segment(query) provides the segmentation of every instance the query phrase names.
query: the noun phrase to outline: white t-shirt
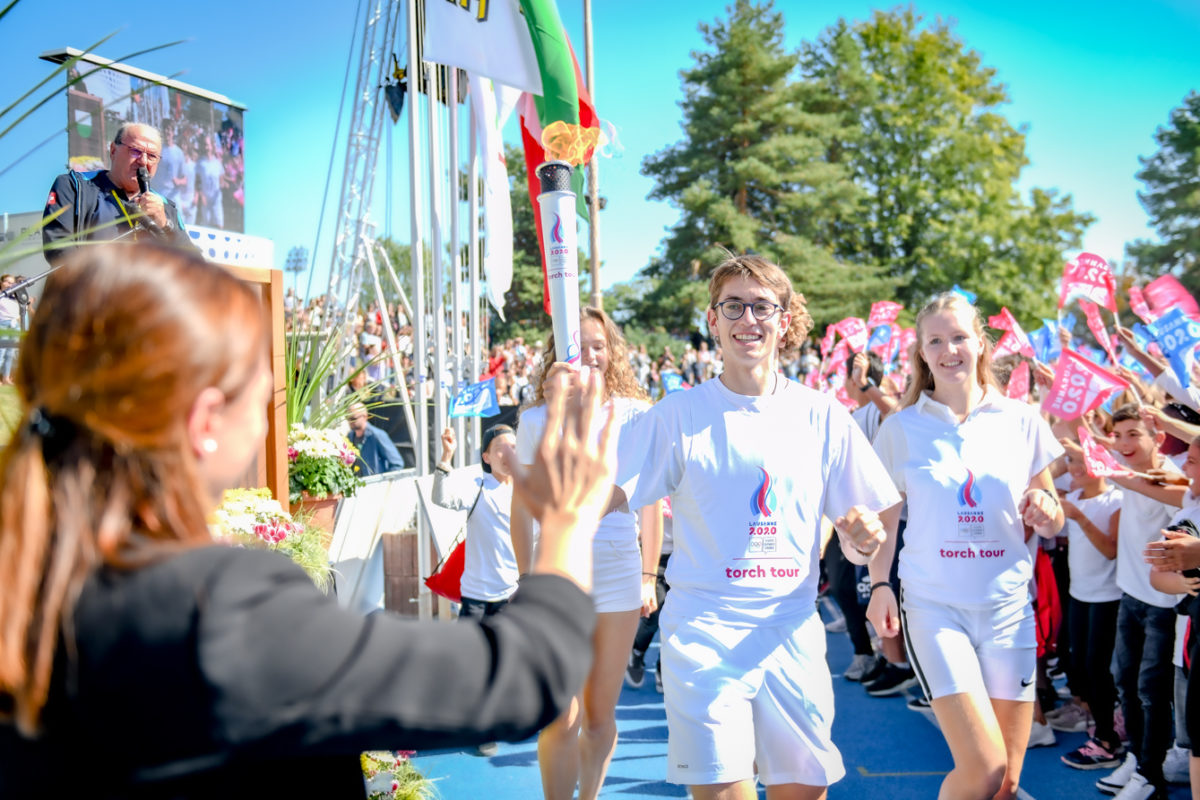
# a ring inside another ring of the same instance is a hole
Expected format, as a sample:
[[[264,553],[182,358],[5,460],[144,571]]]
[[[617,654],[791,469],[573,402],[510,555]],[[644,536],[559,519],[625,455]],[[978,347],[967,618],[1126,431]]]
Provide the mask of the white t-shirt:
[[[526,409],[520,414],[516,438],[516,448],[518,460],[525,465],[533,464],[537,449],[545,428],[546,416],[546,405],[537,405]],[[594,541],[625,542],[635,541],[638,533],[638,519],[635,511],[642,507],[630,505],[627,509],[616,509],[601,519]],[[633,422],[650,407],[647,401],[630,398],[616,397],[604,405],[609,414],[615,414],[614,424],[618,424],[619,450],[633,429]],[[595,419],[593,434],[598,437],[607,416]],[[661,495],[642,504],[647,505],[661,499]]]
[[[951,410],[924,393],[915,404],[886,418],[873,444],[900,491],[906,493],[909,516],[899,560],[899,574],[906,592],[931,601],[981,609],[1028,593],[1034,563],[1017,507],[1031,480],[1064,451],[1035,408],[989,389],[978,406],[960,424]]]
[[[734,627],[799,623],[813,613],[817,587],[821,516],[836,519],[858,504],[878,512],[899,502],[899,497],[866,439],[837,400],[781,377],[773,394],[752,397],[733,393],[718,378],[666,397],[639,419],[634,436],[622,438],[617,480],[634,508],[668,494],[673,512],[674,549],[665,574],[672,591],[666,611],[677,619],[714,621]]]
[[[512,495],[512,483],[501,484],[493,475],[486,473],[482,477],[482,492],[467,523],[464,570],[461,581],[462,595],[476,600],[493,601],[506,599],[515,591],[519,575],[510,530],[510,514]]]
[[[872,402],[868,402],[852,412],[851,416],[870,442],[874,441],[882,421],[882,415],[878,407]]]
[[[1070,597],[1084,602],[1093,603],[1108,602],[1120,599],[1121,591],[1116,582],[1116,559],[1108,559],[1097,549],[1077,522],[1067,518],[1064,530],[1069,539],[1068,562],[1070,577]],[[1076,490],[1067,494],[1066,499],[1076,506],[1085,517],[1100,530],[1107,535],[1112,515],[1121,508],[1123,493],[1119,488],[1109,484],[1106,491],[1094,497],[1082,498],[1082,490]]]
[[[1116,574],[1117,584],[1122,591],[1147,604],[1163,608],[1174,607],[1180,596],[1157,591],[1150,583],[1150,566],[1145,563],[1143,553],[1148,543],[1161,539],[1161,532],[1181,510],[1173,506],[1160,502],[1134,490],[1125,490],[1119,524]],[[1167,458],[1161,458],[1160,468],[1169,472],[1179,472]]]

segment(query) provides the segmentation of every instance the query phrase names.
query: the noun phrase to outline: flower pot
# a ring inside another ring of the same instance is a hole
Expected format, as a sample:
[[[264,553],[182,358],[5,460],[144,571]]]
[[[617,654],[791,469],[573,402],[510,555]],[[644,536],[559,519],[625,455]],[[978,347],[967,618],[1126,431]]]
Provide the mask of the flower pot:
[[[314,498],[306,492],[302,492],[300,500],[294,505],[293,514],[303,514],[309,517],[308,521],[309,525],[322,531],[322,543],[327,552],[331,546],[338,505],[342,498],[342,495],[332,495],[322,499]]]

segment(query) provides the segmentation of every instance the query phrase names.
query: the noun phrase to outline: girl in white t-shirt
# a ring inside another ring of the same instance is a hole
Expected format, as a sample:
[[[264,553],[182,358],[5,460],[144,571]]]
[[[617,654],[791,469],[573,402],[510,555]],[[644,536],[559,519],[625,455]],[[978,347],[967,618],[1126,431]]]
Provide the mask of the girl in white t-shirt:
[[[1032,722],[1036,658],[1036,627],[1028,588],[1034,568],[1025,526],[1049,539],[1064,525],[1048,466],[1063,450],[1034,408],[1003,396],[992,382],[991,346],[976,309],[957,293],[935,297],[917,316],[913,375],[899,412],[885,419],[875,440],[875,449],[908,502],[909,516],[899,568],[902,590],[899,608],[888,579],[893,539],[889,536],[880,557],[871,562],[872,596],[867,615],[881,635],[896,636],[901,613],[909,655],[956,764],[943,782],[940,796],[962,798],[1007,798],[1015,795]]]
[[[593,542],[593,597],[597,613],[592,667],[580,695],[573,700],[571,708],[542,731],[537,744],[544,796],[549,800],[572,798],[578,783],[580,800],[597,797],[617,742],[615,710],[640,615],[648,615],[657,607],[656,582],[662,531],[662,510],[657,500],[644,506],[637,514],[619,508],[603,516]],[[636,418],[650,406],[634,376],[619,329],[603,311],[586,306],[581,313],[580,340],[582,365],[604,373],[606,397],[605,413],[617,426],[618,441],[629,433]],[[566,366],[547,360],[534,403],[520,414],[517,437],[517,459],[523,464],[532,464],[545,427],[547,393],[558,384],[546,379]],[[522,573],[528,568],[534,547],[531,519],[515,495],[511,513],[514,550]],[[552,336],[545,353],[555,353]],[[597,420],[597,433],[604,420]]]

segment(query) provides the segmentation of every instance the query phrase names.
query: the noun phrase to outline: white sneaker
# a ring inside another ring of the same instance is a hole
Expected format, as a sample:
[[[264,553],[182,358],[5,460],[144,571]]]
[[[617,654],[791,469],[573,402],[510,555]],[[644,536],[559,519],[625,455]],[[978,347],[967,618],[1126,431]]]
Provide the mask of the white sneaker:
[[[1131,751],[1126,756],[1125,761],[1115,770],[1107,776],[1097,781],[1096,786],[1101,792],[1110,795],[1115,795],[1122,790],[1136,771],[1137,759]]]
[[[1190,784],[1190,749],[1174,746],[1168,751],[1163,764],[1163,771],[1165,779],[1170,783],[1181,784]]]
[[[1135,771],[1129,779],[1125,786],[1116,796],[1117,800],[1150,800],[1155,794],[1155,787],[1147,782],[1143,776]]]
[[[873,667],[876,661],[876,656],[873,654],[857,654],[853,658],[851,663],[843,673],[843,677],[848,680],[857,682],[862,680],[863,676]]]
[[[1027,744],[1027,748],[1031,748],[1045,746],[1054,746],[1056,743],[1056,738],[1054,732],[1048,724],[1037,722],[1035,719],[1032,723],[1030,736]]]

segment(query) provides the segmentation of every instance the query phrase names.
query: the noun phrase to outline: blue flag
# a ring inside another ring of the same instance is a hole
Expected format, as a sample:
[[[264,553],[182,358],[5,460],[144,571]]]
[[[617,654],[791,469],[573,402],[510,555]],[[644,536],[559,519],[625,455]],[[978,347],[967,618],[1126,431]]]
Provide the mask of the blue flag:
[[[957,283],[952,286],[951,291],[958,294],[966,299],[969,303],[974,304],[977,298],[976,294],[962,288]]]
[[[683,378],[679,373],[666,372],[661,374],[661,378],[665,394],[668,394],[683,390],[687,388],[684,383]]]
[[[1050,363],[1061,354],[1061,343],[1058,338],[1058,324],[1053,320],[1044,320],[1044,326],[1029,333],[1028,338],[1035,351],[1037,360],[1043,363]]]
[[[869,340],[867,349],[870,350],[878,345],[882,345],[887,343],[891,340],[892,332],[890,325],[885,324],[875,327],[872,331]]]
[[[1155,336],[1146,326],[1139,322],[1133,324],[1131,331],[1133,332],[1136,343],[1141,350],[1146,351],[1150,343],[1155,342]]]
[[[1195,357],[1194,350],[1200,342],[1200,324],[1190,319],[1180,308],[1175,307],[1148,327],[1170,364],[1182,387],[1190,388],[1190,371]]]
[[[494,416],[500,413],[494,378],[490,378],[482,382],[471,384],[462,389],[451,402],[450,417],[465,417],[469,416],[488,417]]]

